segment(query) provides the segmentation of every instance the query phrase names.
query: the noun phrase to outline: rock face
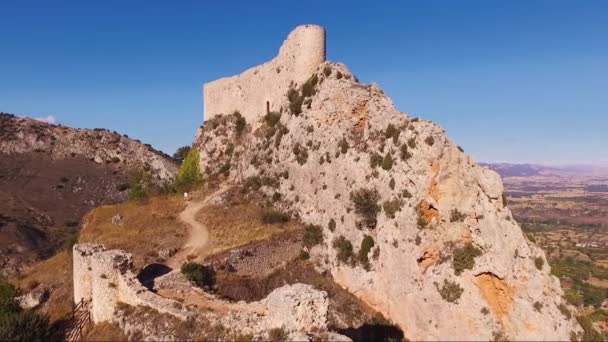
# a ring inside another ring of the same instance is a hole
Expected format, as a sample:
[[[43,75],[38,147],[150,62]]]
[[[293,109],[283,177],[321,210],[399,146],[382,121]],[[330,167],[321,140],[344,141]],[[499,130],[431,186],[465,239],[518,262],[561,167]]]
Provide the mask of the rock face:
[[[291,83],[274,114],[255,116],[242,131],[237,126],[240,117],[226,113],[207,121],[197,134],[194,145],[201,152],[201,169],[206,177],[219,177],[227,182],[242,185],[244,193],[262,193],[276,207],[322,229],[323,241],[311,249],[311,255],[317,266],[330,272],[336,281],[401,327],[406,338],[416,340],[486,340],[501,336],[518,340],[564,340],[580,328],[574,320],[567,319],[557,307],[564,302],[559,281],[551,275],[543,251],[526,239],[505,203],[501,178],[494,172],[478,165],[448,138],[442,128],[432,122],[418,119],[397,111],[378,86],[360,84],[344,65],[325,62],[320,65],[305,83]]]
[[[315,290],[312,286],[304,284],[295,284],[290,286],[285,286],[277,289],[270,293],[262,302],[267,308],[267,324],[268,328],[281,328],[291,331],[311,332],[320,331],[327,329],[327,324],[329,303],[326,292]]]

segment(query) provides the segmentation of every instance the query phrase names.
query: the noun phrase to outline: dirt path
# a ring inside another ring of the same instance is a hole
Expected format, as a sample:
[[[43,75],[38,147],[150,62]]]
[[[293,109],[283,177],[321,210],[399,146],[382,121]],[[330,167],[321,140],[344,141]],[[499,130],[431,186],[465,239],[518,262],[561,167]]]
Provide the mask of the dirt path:
[[[195,218],[197,213],[203,208],[214,200],[220,195],[230,188],[228,187],[222,187],[202,200],[188,202],[186,207],[179,215],[178,219],[190,227],[188,239],[179,251],[172,257],[166,261],[166,265],[173,269],[179,269],[184,262],[189,261],[194,261],[199,262],[203,260],[206,255],[207,250],[207,246],[209,242],[209,233],[207,227]]]

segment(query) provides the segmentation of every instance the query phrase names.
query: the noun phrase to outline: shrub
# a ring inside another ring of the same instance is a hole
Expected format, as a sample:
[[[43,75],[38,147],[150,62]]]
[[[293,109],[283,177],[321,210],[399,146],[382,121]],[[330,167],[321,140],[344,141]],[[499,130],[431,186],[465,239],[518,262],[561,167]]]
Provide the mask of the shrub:
[[[339,71],[337,71],[336,77],[337,79],[341,79],[343,76],[341,72]]]
[[[277,112],[270,112],[264,116],[264,120],[270,127],[274,127],[276,124],[280,122],[281,114]]]
[[[408,147],[413,149],[416,148],[416,143],[415,138],[411,137],[413,138],[408,139],[407,143]]]
[[[475,258],[482,254],[481,250],[474,246],[471,242],[467,242],[464,247],[455,249],[453,256],[453,267],[456,275],[460,275],[465,269],[472,269],[475,264]]]
[[[441,289],[436,285],[439,292],[442,298],[448,302],[452,303],[456,303],[461,296],[464,291],[457,283],[452,281],[448,281],[444,279],[444,283]]]
[[[481,310],[481,313],[484,315],[488,315],[490,312],[488,308],[487,307],[483,307]]]
[[[364,269],[369,270],[370,266],[369,262],[368,255],[375,243],[372,237],[368,235],[365,235],[361,243],[361,246],[358,253],[358,260],[360,263],[364,268]]]
[[[323,70],[323,72],[325,76],[329,76],[331,74],[332,70],[330,66],[328,65],[326,65]]]
[[[542,270],[544,265],[544,261],[542,257],[538,256],[540,257],[536,257],[534,261],[535,263],[535,265],[538,270]]]
[[[340,235],[340,236],[333,239],[332,245],[337,251],[337,257],[338,261],[342,263],[346,263],[350,261],[353,256],[353,247],[351,242],[344,237],[345,236]]]
[[[345,137],[343,137],[343,138],[339,143],[338,145],[342,154],[346,154],[349,148],[349,145]]]
[[[408,145],[404,144],[400,146],[400,158],[404,161],[408,159],[412,156],[410,152],[408,150]]]
[[[464,150],[461,146],[457,146],[457,147],[460,152],[464,152]]]
[[[303,98],[310,97],[315,94],[315,88],[318,82],[318,78],[317,74],[313,74],[302,86],[302,94]]]
[[[195,149],[191,149],[191,150],[186,157],[179,170],[176,179],[176,186],[185,189],[189,189],[196,185],[200,181],[201,177],[199,164],[200,160],[199,152]]]
[[[507,207],[508,204],[506,195],[503,192],[502,197],[502,202],[504,207]]]
[[[296,161],[297,161],[299,165],[304,165],[307,161],[308,156],[308,152],[306,148],[304,148],[298,143],[296,143],[293,148],[293,152],[296,157]]]
[[[362,188],[358,190],[351,193],[350,198],[353,203],[355,207],[355,211],[363,220],[363,222],[367,227],[372,229],[375,228],[377,221],[377,215],[380,209],[378,204],[379,196],[378,192],[374,189]]]
[[[412,194],[406,189],[405,188],[402,192],[402,197],[408,199],[412,197]]]
[[[41,315],[29,310],[22,310],[17,304],[15,297],[17,293],[14,287],[0,274],[0,336],[2,340],[13,341],[41,341],[50,340],[52,331],[47,317]]]
[[[191,147],[189,146],[181,146],[183,147],[179,147],[173,155],[173,159],[178,163],[181,164],[184,160],[190,151]]]
[[[316,225],[306,225],[303,236],[303,242],[305,246],[310,248],[311,247],[322,243],[323,241],[323,235],[321,227]]]
[[[598,332],[594,327],[593,323],[589,317],[581,316],[577,316],[576,319],[579,324],[583,330],[582,336],[579,336],[578,340],[583,341],[603,341],[604,339],[601,333]]]
[[[299,91],[291,87],[288,91],[287,96],[290,103],[289,106],[290,112],[292,115],[299,116],[300,113],[301,115],[302,109],[302,103],[304,99],[304,98],[300,96]]]
[[[386,139],[392,138],[398,131],[393,124],[389,124],[386,129],[384,134]]]
[[[432,136],[428,136],[425,140],[425,143],[430,146],[432,146],[434,143],[434,138]]]
[[[250,176],[245,179],[242,186],[241,192],[244,193],[248,193],[252,190],[256,191],[260,189],[262,185],[261,177],[257,176]]]
[[[237,136],[240,136],[244,130],[246,126],[246,119],[241,115],[239,111],[236,111],[232,114],[235,118],[235,131]]]
[[[392,189],[390,190],[394,190],[396,183],[395,185],[395,181],[394,178],[391,178],[390,182],[389,180],[389,187]]]
[[[202,288],[211,288],[215,283],[215,273],[212,268],[205,266],[195,262],[189,262],[182,265],[181,269],[181,273],[185,275],[187,279],[193,282],[198,286]]]
[[[273,209],[268,209],[263,211],[262,216],[261,218],[263,223],[272,224],[280,224],[285,223],[289,221],[289,216],[286,214],[277,210]]]
[[[135,170],[131,176],[130,183],[129,187],[130,189],[128,196],[129,200],[139,200],[147,197],[151,186],[151,175],[143,170]]]
[[[332,232],[334,231],[336,227],[336,223],[334,219],[333,218],[331,219],[330,220],[328,224],[328,229]]]
[[[268,333],[268,337],[270,341],[275,341],[280,342],[289,340],[288,339],[288,335],[283,328],[272,328]]]
[[[541,312],[543,306],[541,302],[536,301],[533,305],[534,308],[537,312]]]
[[[467,216],[463,214],[456,209],[452,209],[451,213],[450,214],[450,222],[463,222],[466,217]]]
[[[125,191],[125,190],[129,189],[129,184],[127,183],[120,183],[116,185],[116,189],[121,192]]]
[[[387,171],[391,169],[393,164],[393,160],[391,155],[389,154],[391,153],[387,153],[383,159],[382,164],[382,168]]]
[[[392,138],[394,146],[395,144],[396,146],[399,142],[399,137],[401,132],[402,131],[398,130],[393,134]]]
[[[558,308],[563,315],[568,319],[571,319],[572,315],[570,311],[565,304],[561,303],[558,307]]]
[[[387,217],[393,219],[395,218],[395,214],[396,212],[401,210],[402,202],[398,199],[396,198],[390,201],[385,201],[383,204],[383,208],[385,213]]]
[[[373,168],[382,165],[383,159],[378,153],[374,152],[370,154],[370,167]]]

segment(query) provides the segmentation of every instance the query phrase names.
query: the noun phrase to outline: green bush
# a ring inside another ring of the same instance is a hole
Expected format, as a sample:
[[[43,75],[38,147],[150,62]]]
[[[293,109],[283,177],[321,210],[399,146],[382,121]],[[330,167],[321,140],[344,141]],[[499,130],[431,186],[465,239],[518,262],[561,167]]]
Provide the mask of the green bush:
[[[482,254],[481,250],[474,246],[471,242],[467,242],[464,247],[455,249],[453,256],[453,267],[456,275],[460,275],[465,269],[472,269],[475,264],[475,258]]]
[[[408,159],[412,156],[410,152],[408,150],[408,145],[404,144],[400,146],[400,158],[404,161]]]
[[[370,154],[370,167],[373,168],[382,165],[383,159],[378,153],[374,152]]]
[[[261,218],[263,223],[272,224],[280,224],[285,223],[289,221],[289,215],[286,214],[280,211],[273,209],[267,209],[262,212],[262,218]]]
[[[288,335],[286,331],[282,328],[274,328],[270,330],[269,329],[268,336],[269,340],[272,341],[280,342],[287,341],[288,339]]]
[[[393,219],[395,218],[395,214],[396,212],[401,210],[402,202],[400,199],[394,198],[396,199],[394,199],[390,201],[385,201],[383,204],[383,208],[385,213],[387,217]]]
[[[383,159],[382,164],[382,168],[387,171],[391,169],[393,164],[393,160],[391,154],[389,153],[387,153]]]
[[[314,225],[306,225],[305,228],[303,236],[303,243],[306,247],[310,248],[311,247],[322,243],[323,241],[323,236],[322,229],[320,226]]]
[[[334,219],[333,218],[331,219],[330,220],[328,224],[328,229],[332,232],[334,231],[336,227],[336,223]]]
[[[302,109],[302,103],[304,99],[304,98],[300,96],[299,91],[291,87],[288,91],[287,96],[290,103],[289,106],[290,112],[292,115],[299,116],[300,113],[301,115]]]
[[[345,236],[340,235],[340,236],[333,239],[332,245],[337,251],[337,258],[339,262],[343,263],[347,263],[352,261],[353,255],[353,247],[351,242],[344,237]]]
[[[534,259],[535,265],[538,270],[542,270],[544,265],[544,261],[541,256],[537,257],[536,256],[535,261]]]
[[[237,111],[236,111],[232,114],[235,118],[235,131],[237,136],[240,136],[246,127],[246,119]]]
[[[178,174],[176,178],[176,186],[182,189],[189,189],[198,184],[201,179],[200,167],[199,166],[200,158],[199,153],[196,149],[192,149],[188,154],[179,169]]]
[[[152,182],[152,178],[150,174],[142,169],[133,172],[130,179],[129,190],[128,196],[129,200],[139,200],[147,197],[149,194],[153,185]]]
[[[264,116],[264,121],[271,127],[275,127],[276,124],[280,122],[281,114],[277,112],[270,112]]]
[[[583,341],[603,341],[605,337],[594,328],[593,323],[590,318],[583,316],[577,316],[576,318],[578,323],[582,327],[583,331],[582,336],[579,336],[578,340]]]
[[[570,311],[565,304],[561,303],[558,307],[558,308],[563,315],[568,319],[571,319],[572,315]]]
[[[464,291],[457,283],[452,281],[448,281],[444,279],[444,283],[441,289],[437,288],[442,298],[448,302],[453,303],[457,302],[460,297]]]
[[[398,131],[393,124],[389,124],[386,129],[384,134],[386,139],[392,138]]]
[[[375,243],[372,237],[368,235],[365,235],[361,243],[361,245],[358,254],[358,260],[360,263],[364,268],[364,269],[368,270],[370,269],[370,265],[368,257],[368,255]]]
[[[346,154],[349,148],[349,145],[345,137],[343,137],[341,141],[340,141],[338,145],[342,154]]]
[[[453,209],[450,214],[450,222],[463,222],[466,217],[467,216],[463,214],[456,209]]]
[[[183,147],[179,147],[173,155],[173,159],[178,163],[180,164],[183,162],[190,151],[191,147],[189,146],[181,146]]]
[[[355,211],[363,220],[364,225],[371,229],[375,228],[377,223],[377,215],[380,210],[380,206],[378,205],[379,195],[375,189],[370,189],[363,188],[352,192],[350,198],[353,203],[355,207]]]
[[[189,262],[182,265],[181,269],[181,273],[185,275],[187,279],[193,282],[198,286],[202,288],[212,288],[215,284],[215,273],[213,269],[195,262]]]
[[[0,339],[8,341],[46,341],[51,339],[52,330],[47,317],[38,314],[33,311],[27,310],[23,310],[16,304],[15,297],[17,293],[14,287],[0,274]]]

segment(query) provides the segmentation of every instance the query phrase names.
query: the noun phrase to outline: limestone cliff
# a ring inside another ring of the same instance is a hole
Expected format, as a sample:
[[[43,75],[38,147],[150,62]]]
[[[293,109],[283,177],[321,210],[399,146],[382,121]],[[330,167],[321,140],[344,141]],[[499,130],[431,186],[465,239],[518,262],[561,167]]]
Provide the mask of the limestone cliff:
[[[564,302],[559,282],[551,274],[543,252],[524,237],[505,202],[501,178],[494,172],[478,165],[448,138],[442,128],[432,122],[411,117],[398,111],[377,85],[361,85],[343,64],[322,63],[309,80],[300,84],[293,83],[278,105],[279,110],[243,124],[243,115],[226,113],[206,122],[198,132],[194,145],[201,153],[201,169],[206,177],[218,177],[226,182],[240,185],[248,196],[265,195],[267,203],[322,229],[323,241],[310,249],[310,253],[318,268],[330,272],[336,281],[400,326],[408,339],[477,340],[505,337],[518,340],[564,340],[580,329],[574,320],[566,318],[560,309]]]

